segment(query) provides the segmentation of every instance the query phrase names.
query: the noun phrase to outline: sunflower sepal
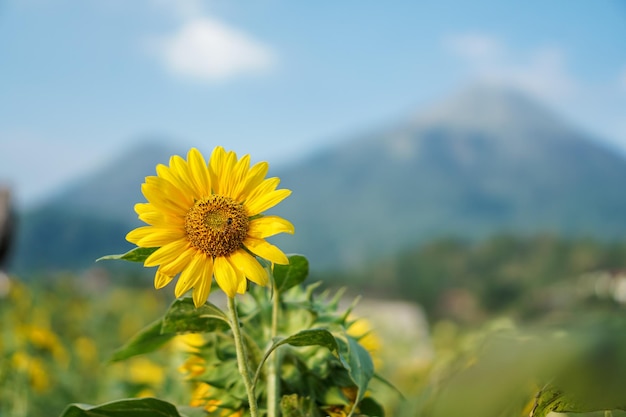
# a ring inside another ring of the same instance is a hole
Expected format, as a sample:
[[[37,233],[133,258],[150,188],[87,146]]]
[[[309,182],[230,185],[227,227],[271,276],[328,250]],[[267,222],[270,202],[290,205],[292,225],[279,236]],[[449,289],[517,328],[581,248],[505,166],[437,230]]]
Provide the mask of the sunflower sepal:
[[[156,247],[136,247],[123,254],[118,254],[106,255],[96,259],[96,262],[107,260],[124,260],[132,262],[138,262],[142,263],[153,253],[160,248]]]

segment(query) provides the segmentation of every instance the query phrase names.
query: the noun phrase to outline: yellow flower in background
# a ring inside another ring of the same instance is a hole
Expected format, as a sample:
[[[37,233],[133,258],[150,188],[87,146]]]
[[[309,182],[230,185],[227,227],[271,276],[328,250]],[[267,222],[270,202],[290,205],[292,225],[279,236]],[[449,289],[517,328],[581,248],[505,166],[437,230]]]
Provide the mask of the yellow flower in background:
[[[87,337],[81,336],[74,341],[74,351],[81,363],[86,366],[96,364],[98,359],[98,349],[96,344],[94,340]]]
[[[212,397],[212,393],[213,387],[205,382],[199,382],[195,387],[192,393],[192,397],[189,405],[193,407],[201,407],[206,411],[210,413],[214,413],[220,409],[219,416],[222,417],[243,417],[243,409],[235,411],[227,408],[223,408],[220,410],[222,404],[221,400]]]
[[[199,348],[203,346],[205,342],[203,335],[200,333],[188,333],[184,334],[181,334],[174,337],[171,342],[172,347],[174,351],[179,352],[193,353],[198,352]]]
[[[199,356],[192,355],[177,369],[183,374],[188,378],[196,378],[200,376],[206,372],[206,360]]]
[[[378,354],[381,348],[381,341],[378,335],[373,331],[373,327],[367,319],[363,318],[358,318],[350,324],[347,330],[347,333],[358,341],[371,355],[375,368],[379,368],[381,365],[381,361]]]
[[[267,272],[255,257],[260,257],[277,264],[287,264],[288,260],[284,253],[264,239],[279,233],[295,233],[291,222],[277,216],[263,216],[263,212],[285,199],[292,191],[285,189],[276,189],[280,181],[277,177],[265,179],[269,166],[267,162],[260,162],[251,167],[249,154],[239,159],[235,153],[216,146],[208,164],[198,150],[193,148],[188,152],[186,160],[179,156],[172,156],[167,167],[161,164],[156,167],[157,176],[148,176],[142,186],[142,192],[147,201],[134,206],[139,218],[147,224],[128,233],[127,240],[143,248],[159,248],[145,260],[144,267],[158,266],[154,285],[158,289],[167,285],[179,273],[175,294],[177,298],[193,288],[193,299],[196,306],[204,304],[208,297],[213,276],[221,289],[230,297],[246,291],[247,279],[259,285],[266,286],[269,280]]]
[[[64,367],[67,367],[69,363],[69,357],[67,352],[61,343],[58,336],[48,328],[34,325],[30,325],[25,327],[28,339],[32,346],[38,349],[49,352],[52,354],[57,363]]]
[[[17,351],[12,355],[11,362],[13,369],[28,376],[29,382],[34,392],[39,393],[46,392],[50,387],[50,383],[49,374],[45,367],[44,361],[37,357],[33,357],[22,351]]]
[[[202,382],[197,384],[192,393],[192,397],[190,402],[190,406],[195,407],[203,407],[207,412],[211,413],[217,410],[218,406],[221,404],[221,400],[209,398],[212,388],[209,384]]]
[[[125,365],[128,374],[127,375],[129,381],[136,384],[144,384],[154,386],[161,385],[165,378],[165,371],[160,365],[144,357],[134,357],[130,362]]]

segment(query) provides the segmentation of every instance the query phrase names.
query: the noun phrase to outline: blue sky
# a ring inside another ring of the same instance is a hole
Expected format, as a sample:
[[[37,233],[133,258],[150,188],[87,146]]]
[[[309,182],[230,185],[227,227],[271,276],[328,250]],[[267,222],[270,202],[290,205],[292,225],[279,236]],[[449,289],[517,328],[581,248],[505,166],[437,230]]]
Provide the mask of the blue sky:
[[[78,176],[109,161],[137,141],[152,137],[168,138],[184,146],[196,146],[207,153],[217,144],[252,156],[254,160],[268,160],[274,167],[302,157],[312,150],[409,115],[474,81],[481,80],[515,86],[542,100],[571,121],[626,152],[626,2],[577,0],[527,1],[371,1],[311,2],[280,0],[238,1],[148,0],[7,0],[0,2],[0,181],[12,185],[21,204],[31,205]]]

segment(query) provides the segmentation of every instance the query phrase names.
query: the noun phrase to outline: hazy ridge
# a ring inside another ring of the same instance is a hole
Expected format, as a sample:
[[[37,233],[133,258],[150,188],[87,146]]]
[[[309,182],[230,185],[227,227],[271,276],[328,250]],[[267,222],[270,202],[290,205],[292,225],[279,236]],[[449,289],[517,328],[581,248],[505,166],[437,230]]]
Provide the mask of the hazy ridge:
[[[281,186],[293,190],[292,196],[272,211],[291,220],[296,227],[296,235],[276,239],[286,251],[305,253],[317,268],[346,268],[394,253],[408,246],[451,235],[472,240],[479,239],[504,231],[528,235],[545,231],[566,236],[587,236],[603,239],[615,239],[626,235],[626,196],[623,192],[623,180],[626,176],[626,161],[536,102],[514,91],[475,86],[411,117],[319,152],[271,174],[282,177]],[[70,187],[44,204],[21,215],[15,270],[85,268],[98,255],[127,250],[124,234],[137,223],[132,205],[142,200],[140,185],[146,175],[153,175],[156,163],[167,163],[170,155],[187,151],[163,142],[145,142],[129,151],[104,169],[77,181]]]

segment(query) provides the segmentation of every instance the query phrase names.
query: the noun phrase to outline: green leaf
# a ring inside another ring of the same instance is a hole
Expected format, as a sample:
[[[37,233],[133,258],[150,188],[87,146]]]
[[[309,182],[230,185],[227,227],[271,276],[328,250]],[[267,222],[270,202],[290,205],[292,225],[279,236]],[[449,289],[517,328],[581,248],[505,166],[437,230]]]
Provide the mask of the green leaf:
[[[71,404],[64,410],[60,417],[181,417],[175,406],[167,402],[154,398],[143,398],[139,399],[127,399],[115,401],[95,406],[80,404]]]
[[[405,400],[406,399],[403,393],[394,385],[389,381],[381,376],[380,374],[376,373],[373,375],[373,379],[375,379],[383,384],[389,388],[397,394],[401,400]]]
[[[385,415],[383,407],[380,404],[370,397],[368,397],[363,399],[359,405],[360,414],[371,417],[384,417]]]
[[[173,333],[161,333],[162,323],[163,325],[161,318],[141,330],[123,346],[115,351],[110,361],[119,361],[127,359],[131,357],[146,353],[152,352],[160,347],[176,335]]]
[[[276,291],[283,292],[303,282],[309,274],[309,264],[307,258],[301,255],[289,255],[289,265],[274,265],[273,273]]]
[[[133,262],[143,262],[154,252],[159,248],[157,247],[149,248],[137,247],[123,254],[111,255],[104,256],[97,259],[96,262],[103,260],[125,260]]]
[[[352,415],[356,406],[362,399],[367,389],[368,385],[374,374],[374,366],[369,352],[354,339],[352,337],[334,336],[339,346],[339,356],[342,363],[348,372],[350,377],[357,387],[358,391],[356,400],[353,409],[349,414]]]
[[[227,329],[229,326],[229,322],[228,318],[224,312],[216,306],[208,302],[201,306],[196,308],[191,297],[186,297],[175,300],[168,310],[163,320],[161,331],[162,334],[171,333],[204,332],[210,332]]]
[[[274,349],[281,345],[288,344],[294,346],[312,346],[314,345],[323,346],[334,352],[338,351],[338,346],[334,336],[327,329],[305,329],[274,344]]]
[[[327,329],[307,329],[299,332],[284,339],[276,341],[267,351],[259,364],[254,378],[253,385],[255,385],[260,375],[260,372],[265,362],[271,353],[280,346],[287,344],[298,347],[307,346],[312,346],[316,345],[325,347],[334,352],[338,352],[338,346],[334,336]]]

